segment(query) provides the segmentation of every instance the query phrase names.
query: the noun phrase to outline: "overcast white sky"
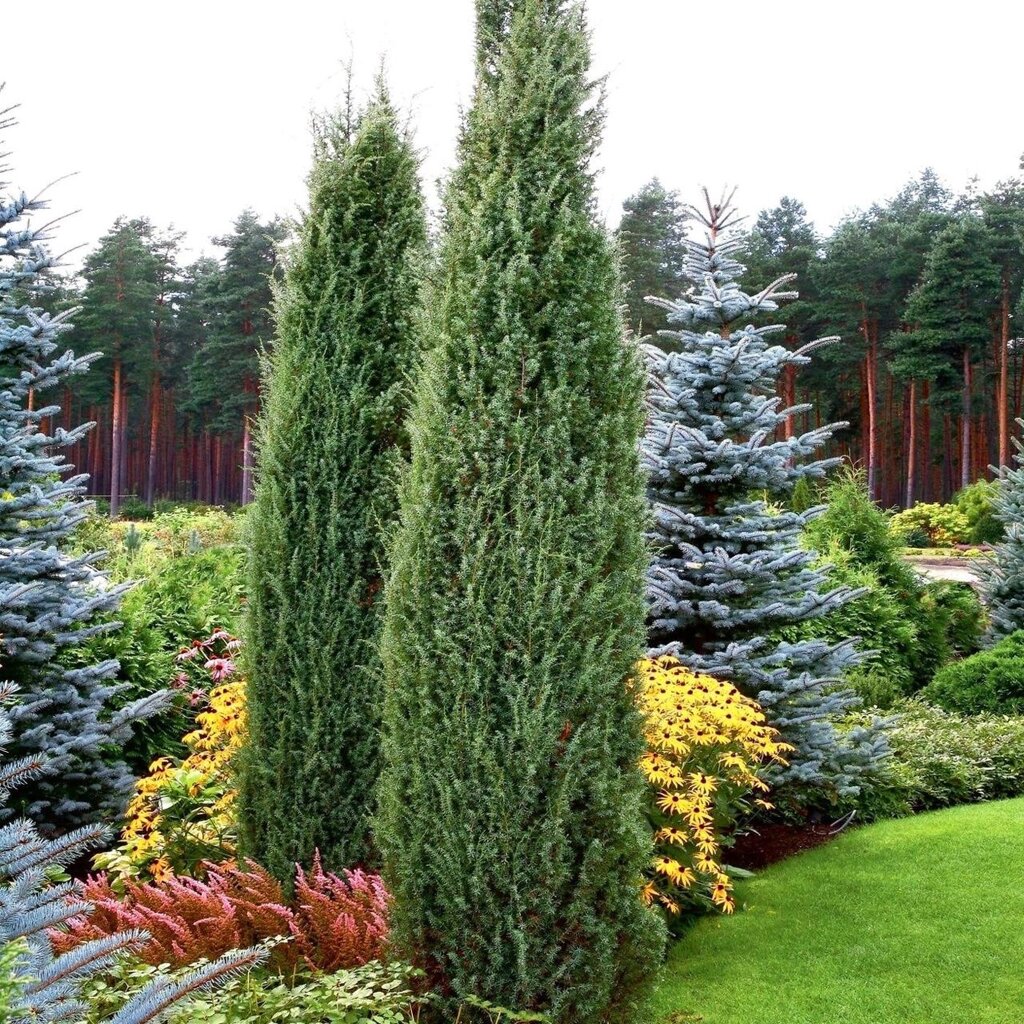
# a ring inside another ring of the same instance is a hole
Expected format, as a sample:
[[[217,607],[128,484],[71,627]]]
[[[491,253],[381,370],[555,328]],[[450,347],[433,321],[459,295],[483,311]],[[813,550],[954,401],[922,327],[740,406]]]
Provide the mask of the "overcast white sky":
[[[54,212],[82,211],[62,226],[56,247],[91,246],[120,213],[187,230],[191,247],[202,249],[248,205],[263,215],[294,212],[304,200],[309,112],[338,102],[344,82],[342,62],[354,57],[357,87],[365,94],[382,55],[386,59],[393,95],[413,116],[428,192],[451,165],[460,104],[469,99],[473,0],[291,0],[275,3],[235,0],[49,0],[6,20],[0,60],[5,103],[20,103],[19,123],[3,141],[13,167],[12,184],[32,192],[64,173],[78,172],[52,191]],[[621,201],[654,175],[692,200],[700,185],[738,184],[737,202],[751,215],[788,193],[802,200],[819,227],[826,228],[854,208],[888,196],[928,164],[956,189],[977,174],[984,186],[1015,173],[1024,144],[1024,63],[1020,59],[1024,6],[1017,0],[703,0],[588,0],[598,73],[609,73],[608,127],[601,154],[601,207],[611,225],[617,222]]]

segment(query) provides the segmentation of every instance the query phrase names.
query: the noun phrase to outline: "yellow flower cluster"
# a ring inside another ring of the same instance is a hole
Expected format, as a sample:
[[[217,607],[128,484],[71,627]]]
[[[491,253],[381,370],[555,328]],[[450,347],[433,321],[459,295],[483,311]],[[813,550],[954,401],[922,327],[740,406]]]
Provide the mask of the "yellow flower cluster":
[[[135,793],[129,805],[119,848],[95,857],[95,867],[108,871],[115,881],[129,878],[160,879],[178,873],[192,874],[202,860],[221,860],[234,854],[236,839],[234,805],[236,794],[231,784],[230,764],[245,737],[245,683],[237,678],[214,688],[210,693],[207,709],[196,716],[197,728],[182,739],[190,753],[183,759],[163,757],[151,763],[149,775],[137,781]]]
[[[780,742],[757,703],[743,696],[733,685],[693,672],[673,657],[641,660],[633,688],[644,717],[647,749],[639,765],[653,792],[649,811],[657,850],[643,892],[644,900],[677,915],[685,906],[711,906],[729,914],[735,906],[731,881],[721,865],[722,841],[739,816],[751,810],[750,795],[768,791],[760,772],[771,763],[782,764],[789,745]],[[766,809],[772,806],[758,796],[751,803]]]

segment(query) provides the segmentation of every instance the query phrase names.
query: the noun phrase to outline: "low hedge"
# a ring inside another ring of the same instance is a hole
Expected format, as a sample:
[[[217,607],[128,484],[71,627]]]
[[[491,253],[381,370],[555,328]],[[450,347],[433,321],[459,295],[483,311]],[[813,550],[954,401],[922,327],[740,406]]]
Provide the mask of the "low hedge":
[[[992,647],[957,662],[951,662],[938,671],[932,681],[921,692],[921,696],[929,702],[951,711],[967,714],[1024,714],[1024,631],[1018,631],[1006,637]]]
[[[928,704],[916,697],[896,704],[889,739],[892,754],[878,780],[861,794],[856,807],[861,817],[869,820],[908,814],[942,807],[1024,795],[1024,716],[980,715],[960,715]],[[860,724],[869,713],[859,713],[848,720],[851,726]]]

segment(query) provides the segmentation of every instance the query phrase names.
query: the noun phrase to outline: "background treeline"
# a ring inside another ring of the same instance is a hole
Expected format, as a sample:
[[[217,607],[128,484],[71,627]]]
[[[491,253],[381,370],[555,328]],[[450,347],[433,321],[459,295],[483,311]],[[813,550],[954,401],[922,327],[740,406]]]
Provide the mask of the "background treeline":
[[[865,468],[873,496],[887,506],[907,507],[918,501],[940,501],[1009,460],[1009,440],[1024,397],[1024,341],[1015,335],[1016,316],[1024,315],[1024,181],[1010,178],[985,194],[973,187],[956,196],[928,169],[890,200],[848,217],[827,237],[816,230],[800,201],[787,197],[749,226],[744,256],[750,281],[765,285],[783,274],[799,274],[800,300],[786,308],[787,331],[779,342],[793,349],[821,335],[841,335],[844,343],[825,348],[806,370],[788,369],[779,397],[799,409],[786,419],[786,433],[801,432],[836,419],[851,424],[832,441],[832,451]],[[270,310],[289,231],[282,219],[261,220],[249,209],[238,217],[230,234],[214,239],[222,258],[183,261],[183,236],[142,219],[119,219],[50,302],[81,306],[70,341],[77,352],[101,351],[105,357],[95,371],[75,382],[61,398],[63,423],[94,420],[100,425],[72,453],[72,461],[91,476],[94,495],[109,496],[114,513],[124,499],[148,504],[162,498],[223,504],[246,503],[251,495],[251,423],[260,401],[260,352],[273,344]],[[667,327],[664,312],[644,301],[649,294],[677,298],[682,290],[682,243],[690,225],[676,195],[654,180],[626,201],[618,231],[630,327],[644,335]]]
[[[1024,312],[1024,181],[1009,179],[985,194],[970,186],[961,196],[948,191],[929,169],[887,202],[847,217],[828,237],[818,233],[798,200],[785,197],[775,209],[763,211],[749,229],[744,254],[750,284],[761,288],[783,274],[797,273],[800,298],[779,314],[789,326],[778,342],[792,349],[823,335],[840,335],[844,343],[823,348],[805,370],[789,367],[779,390],[785,406],[813,405],[786,418],[785,433],[802,432],[837,419],[851,424],[832,441],[830,454],[844,455],[866,470],[872,496],[887,506],[909,506],[919,501],[944,501],[963,486],[987,475],[989,465],[1008,465],[1013,418],[1020,416],[1024,383],[1024,340],[1015,336],[1015,317]],[[675,296],[681,289],[682,239],[687,229],[686,216],[675,195],[654,180],[627,201],[619,231],[628,290],[628,318],[633,329],[644,334],[668,327],[663,312],[643,301],[647,295]]]
[[[93,372],[78,379],[61,397],[62,419],[68,425],[91,419],[99,425],[70,455],[70,460],[91,476],[91,493],[110,498],[112,515],[127,496],[151,506],[156,499],[196,500],[214,504],[245,503],[251,494],[252,458],[251,426],[259,401],[261,352],[272,340],[273,281],[278,277],[279,248],[288,231],[280,218],[262,222],[248,209],[238,216],[229,235],[212,239],[224,251],[219,261],[206,257],[188,264],[182,260],[183,234],[158,229],[146,219],[119,219],[84,261],[79,278],[66,281],[49,302],[80,307],[69,342],[77,352],[101,352],[104,357]]]

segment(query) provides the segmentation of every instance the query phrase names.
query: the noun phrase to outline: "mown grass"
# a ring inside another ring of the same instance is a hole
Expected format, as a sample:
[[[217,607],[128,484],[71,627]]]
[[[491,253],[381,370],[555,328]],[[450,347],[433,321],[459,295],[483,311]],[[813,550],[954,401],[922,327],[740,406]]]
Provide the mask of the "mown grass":
[[[1024,1021],[1024,798],[957,808],[874,825],[845,834],[828,845],[778,864],[739,888],[742,908],[734,918],[709,918],[698,923],[672,949],[662,979],[643,1016],[645,1024],[949,1024],[1017,1024]]]

